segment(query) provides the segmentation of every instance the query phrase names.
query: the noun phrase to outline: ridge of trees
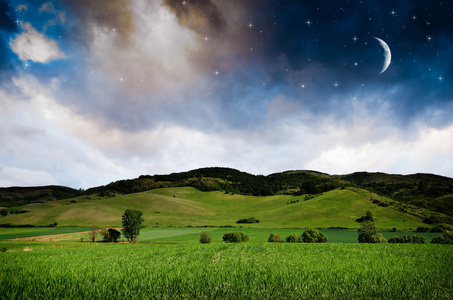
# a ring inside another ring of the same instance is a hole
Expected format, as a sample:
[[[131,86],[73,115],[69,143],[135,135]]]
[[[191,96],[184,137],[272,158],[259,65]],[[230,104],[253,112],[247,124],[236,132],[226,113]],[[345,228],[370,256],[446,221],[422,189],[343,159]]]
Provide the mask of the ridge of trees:
[[[323,193],[337,188],[358,187],[392,199],[401,203],[426,209],[453,217],[453,178],[430,174],[400,175],[381,173],[357,172],[345,175],[334,175],[308,170],[293,170],[267,175],[254,175],[231,168],[221,167],[208,167],[164,175],[142,175],[135,179],[119,180],[103,186],[94,187],[83,191],[60,186],[0,188],[0,206],[11,207],[32,203],[56,200],[97,193],[103,195],[128,194],[166,187],[183,187],[188,186],[196,188],[202,191],[222,191],[226,193],[259,196],[266,196],[280,194],[298,195]]]

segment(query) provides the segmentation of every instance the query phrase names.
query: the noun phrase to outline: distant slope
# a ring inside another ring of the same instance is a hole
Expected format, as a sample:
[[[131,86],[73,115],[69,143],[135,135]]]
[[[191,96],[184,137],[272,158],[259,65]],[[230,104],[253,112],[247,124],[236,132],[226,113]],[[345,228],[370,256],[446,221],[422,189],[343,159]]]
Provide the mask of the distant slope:
[[[360,187],[388,197],[401,202],[443,213],[453,216],[453,179],[451,178],[430,174],[397,175],[380,173],[358,172],[348,175],[341,176],[342,179],[356,184]]]
[[[10,207],[23,205],[29,203],[44,202],[68,198],[75,197],[79,195],[83,194],[83,191],[61,186],[44,186],[40,187],[18,187],[0,188],[0,206]]]
[[[226,194],[218,191],[203,192],[191,187],[174,187],[112,197],[82,196],[76,198],[26,206],[28,213],[1,217],[1,223],[45,225],[57,221],[59,226],[106,226],[117,227],[121,226],[121,216],[127,208],[131,208],[143,211],[147,226],[225,226],[229,225],[238,226],[269,228],[342,227],[355,228],[359,226],[355,219],[365,214],[366,211],[372,211],[375,217],[377,226],[381,228],[415,229],[419,226],[425,226],[419,217],[398,211],[390,207],[382,207],[375,204],[370,200],[388,201],[388,199],[361,189],[353,188],[337,189],[311,197],[284,195],[268,196],[262,197]],[[261,222],[254,224],[236,224],[237,220],[250,217],[256,217]]]

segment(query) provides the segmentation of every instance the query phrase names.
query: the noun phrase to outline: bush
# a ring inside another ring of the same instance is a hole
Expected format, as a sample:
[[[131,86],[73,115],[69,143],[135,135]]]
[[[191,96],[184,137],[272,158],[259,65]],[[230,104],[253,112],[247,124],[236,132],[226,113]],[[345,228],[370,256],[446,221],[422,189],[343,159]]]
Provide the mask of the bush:
[[[422,236],[418,236],[414,235],[416,236],[397,236],[393,237],[388,240],[388,243],[409,243],[426,244],[426,238]]]
[[[268,239],[268,242],[274,242],[278,243],[282,242],[281,237],[277,234],[273,235],[275,234],[271,233]]]
[[[417,227],[416,232],[428,232],[429,230],[429,228],[427,227]]]
[[[237,223],[257,223],[261,222],[257,219],[253,217],[246,219],[241,219],[236,222]]]
[[[300,239],[298,235],[296,234],[292,234],[287,237],[286,238],[286,242],[291,243],[300,242]]]
[[[121,232],[115,229],[111,228],[109,229],[108,230],[108,240],[109,242],[113,242],[117,243],[120,236],[121,236]]]
[[[200,240],[199,238],[200,243],[211,243],[212,238],[211,237],[210,233],[206,231],[202,231],[200,235]]]
[[[224,234],[223,239],[223,241],[224,241],[228,243],[234,243],[247,242],[249,238],[247,235],[242,232],[231,232]]]
[[[381,235],[383,234],[377,234],[376,228],[373,222],[371,221],[364,221],[362,224],[360,229],[358,229],[359,234],[358,238],[358,242],[361,243],[385,243],[387,242],[383,236]]]
[[[365,216],[359,217],[361,218],[356,219],[356,222],[361,223],[367,221],[372,221],[370,222],[374,221],[374,218],[371,212],[369,211],[367,211]]]
[[[434,227],[430,229],[429,232],[436,233],[442,233],[443,231],[443,229],[439,227]]]
[[[452,232],[448,232],[441,236],[438,236],[432,239],[431,243],[434,244],[453,244],[453,234]]]
[[[308,243],[323,243],[327,242],[327,237],[321,232],[315,229],[307,229],[307,230],[303,232],[302,237],[303,242]]]

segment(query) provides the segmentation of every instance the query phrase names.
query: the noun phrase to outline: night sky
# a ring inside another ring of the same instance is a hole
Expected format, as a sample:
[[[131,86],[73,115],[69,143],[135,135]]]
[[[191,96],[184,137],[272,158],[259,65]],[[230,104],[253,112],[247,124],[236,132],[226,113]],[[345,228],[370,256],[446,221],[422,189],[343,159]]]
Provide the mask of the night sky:
[[[334,174],[344,174],[360,171],[406,174],[431,173],[453,177],[453,0],[352,1],[164,0],[68,0],[38,1],[0,1],[0,186],[64,185],[76,188],[85,188],[146,174],[164,174],[214,166],[230,167],[254,174],[268,174],[287,170],[308,169]],[[383,40],[391,50],[391,63],[384,72],[385,50],[376,38]]]

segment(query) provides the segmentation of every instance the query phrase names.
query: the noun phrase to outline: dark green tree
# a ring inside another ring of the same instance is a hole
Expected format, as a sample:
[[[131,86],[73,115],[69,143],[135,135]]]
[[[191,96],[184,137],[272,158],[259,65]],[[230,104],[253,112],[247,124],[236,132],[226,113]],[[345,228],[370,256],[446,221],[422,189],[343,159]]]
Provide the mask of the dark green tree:
[[[361,225],[361,229],[358,229],[359,234],[358,239],[359,243],[385,243],[387,242],[383,236],[381,235],[383,234],[377,234],[377,231],[373,221],[364,221]]]
[[[109,241],[111,242],[113,242],[117,243],[119,238],[121,234],[121,232],[115,229],[111,228],[109,229],[108,230]]]
[[[144,221],[143,217],[142,219],[143,212],[138,210],[128,209],[127,209],[122,216],[122,223],[123,227],[122,231],[127,240],[131,242],[136,240],[137,236],[139,235],[140,231],[144,226],[142,224]]]
[[[211,237],[210,233],[206,231],[202,231],[200,235],[200,240],[199,238],[200,243],[211,243],[212,238]]]
[[[315,229],[307,229],[302,235],[303,242],[308,243],[323,243],[327,242],[327,237],[321,232]]]
[[[291,243],[300,242],[300,239],[298,235],[296,234],[292,234],[287,237],[286,238],[286,242]]]

